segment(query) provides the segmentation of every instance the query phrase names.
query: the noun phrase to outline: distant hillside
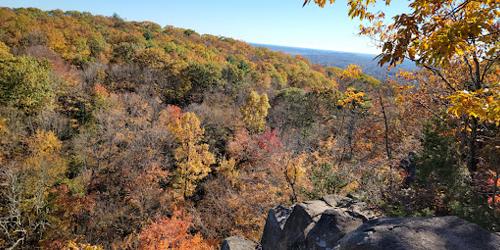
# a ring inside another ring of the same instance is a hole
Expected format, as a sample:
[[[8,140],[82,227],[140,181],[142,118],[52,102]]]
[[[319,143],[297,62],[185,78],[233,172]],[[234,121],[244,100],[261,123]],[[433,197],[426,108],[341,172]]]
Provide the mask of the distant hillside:
[[[350,64],[356,64],[361,66],[364,72],[379,79],[384,79],[388,74],[391,78],[399,69],[410,70],[415,70],[416,66],[414,63],[405,61],[402,65],[392,69],[387,73],[387,66],[381,67],[377,64],[376,55],[360,53],[355,53],[334,51],[313,49],[291,47],[271,45],[261,44],[251,44],[258,47],[263,47],[293,55],[300,55],[308,59],[313,63],[325,66],[333,66],[343,68]]]

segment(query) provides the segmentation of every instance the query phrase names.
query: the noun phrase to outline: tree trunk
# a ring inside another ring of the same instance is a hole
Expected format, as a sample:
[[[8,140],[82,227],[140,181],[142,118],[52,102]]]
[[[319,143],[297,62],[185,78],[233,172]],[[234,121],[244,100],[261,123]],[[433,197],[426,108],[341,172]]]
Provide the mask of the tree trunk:
[[[389,144],[389,130],[387,114],[386,115],[385,108],[380,91],[379,92],[379,100],[381,108],[381,111],[383,115],[385,131],[384,132],[384,133],[385,144],[387,157],[390,161],[392,158],[392,156]]]
[[[347,132],[347,138],[348,142],[349,152],[347,156],[347,159],[351,160],[353,156],[354,146],[353,138],[355,129],[356,118],[356,114],[354,110],[352,110],[351,113],[351,118],[348,125]]]
[[[468,145],[467,166],[470,173],[473,173],[477,171],[477,165],[478,161],[477,156],[477,144],[478,126],[478,122],[477,118],[473,117],[470,123],[471,133],[468,139]]]

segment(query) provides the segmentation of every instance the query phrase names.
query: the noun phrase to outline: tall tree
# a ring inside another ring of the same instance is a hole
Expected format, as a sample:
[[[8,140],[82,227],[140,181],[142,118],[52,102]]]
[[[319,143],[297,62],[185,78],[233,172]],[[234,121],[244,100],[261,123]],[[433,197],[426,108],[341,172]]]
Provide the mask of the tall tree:
[[[459,95],[465,91],[479,91],[493,87],[499,79],[490,80],[489,75],[495,74],[500,59],[498,42],[499,38],[500,18],[500,2],[488,0],[448,0],[442,1],[426,0],[409,2],[409,11],[392,17],[390,24],[385,22],[385,13],[380,11],[374,12],[376,2],[383,2],[387,5],[391,5],[391,0],[380,1],[374,0],[363,1],[351,0],[348,4],[350,17],[369,22],[369,26],[361,26],[361,34],[371,36],[379,42],[383,52],[378,56],[380,64],[396,65],[407,59],[415,62],[440,78],[446,85],[450,96]],[[478,151],[479,120],[477,116],[463,116],[462,121],[465,125],[467,132],[462,142],[467,150],[466,160],[469,171],[473,172],[477,171],[478,157]],[[497,91],[484,94],[479,101],[485,105],[492,96],[499,95]],[[315,4],[323,7],[327,4],[327,0],[314,0]],[[463,68],[463,73],[457,74],[456,67]],[[305,0],[304,5],[309,4],[312,0]],[[330,5],[336,0],[329,0]]]
[[[241,107],[241,113],[243,117],[243,121],[247,127],[250,132],[257,133],[264,131],[266,124],[266,118],[268,114],[268,111],[270,107],[269,100],[266,94],[259,95],[256,91],[251,91],[251,92],[246,101],[243,107]]]
[[[174,157],[176,161],[176,175],[175,186],[181,193],[184,198],[191,196],[195,191],[197,182],[206,177],[211,171],[210,166],[215,163],[215,157],[209,150],[208,144],[202,143],[204,131],[196,114],[191,112],[181,113],[179,109],[170,106],[167,116],[168,122],[167,126],[170,132],[175,136],[178,146],[174,152]]]

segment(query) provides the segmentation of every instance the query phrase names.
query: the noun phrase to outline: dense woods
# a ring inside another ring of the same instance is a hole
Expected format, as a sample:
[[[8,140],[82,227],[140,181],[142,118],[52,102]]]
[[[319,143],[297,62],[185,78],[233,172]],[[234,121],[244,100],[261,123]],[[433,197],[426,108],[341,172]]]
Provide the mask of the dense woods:
[[[361,29],[366,34],[379,37],[384,42],[381,63],[397,64],[404,58],[417,62],[421,70],[414,72],[402,72],[383,82],[363,73],[359,66],[351,65],[344,69],[314,65],[303,58],[254,47],[230,38],[199,34],[192,30],[160,26],[154,23],[125,21],[117,15],[106,17],[71,11],[0,8],[0,248],[95,249],[213,249],[226,236],[239,235],[258,240],[268,209],[280,203],[288,204],[329,194],[353,195],[389,215],[400,216],[435,215],[457,215],[492,231],[500,230],[500,93],[498,55],[498,1],[443,1],[442,5],[429,1],[415,1],[412,16],[398,16],[392,25],[384,26],[377,22],[383,14],[372,14],[360,0],[349,13],[375,24]],[[327,1],[313,1],[323,7]]]

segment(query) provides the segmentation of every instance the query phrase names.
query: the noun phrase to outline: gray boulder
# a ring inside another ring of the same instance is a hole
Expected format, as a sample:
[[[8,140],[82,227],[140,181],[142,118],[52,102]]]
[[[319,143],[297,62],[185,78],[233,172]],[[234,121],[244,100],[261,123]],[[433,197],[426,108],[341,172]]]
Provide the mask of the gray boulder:
[[[369,208],[367,204],[356,199],[352,197],[346,197],[335,195],[327,195],[322,198],[323,202],[324,201],[329,205],[336,208],[346,211],[350,212],[352,216],[358,217],[363,219],[363,221],[374,219],[381,216],[381,214],[374,211],[374,210]]]
[[[330,249],[336,245],[337,241],[344,237],[348,233],[354,230],[360,226],[364,221],[360,218],[352,216],[348,212],[337,209],[330,209],[323,212],[319,220],[307,234],[306,239],[306,249]]]
[[[328,195],[321,200],[309,201],[297,204],[289,208],[279,206],[270,210],[261,242],[263,250],[308,249],[325,249],[345,250],[386,249],[394,250],[405,249],[413,250],[428,249],[456,249],[461,250],[500,249],[500,235],[491,233],[474,224],[453,216],[445,217],[411,218],[380,218],[380,214],[371,209],[364,203],[357,200],[353,197],[342,197],[334,195]]]
[[[326,249],[334,247],[335,243],[347,233],[355,229],[367,219],[363,216],[355,212],[351,205],[357,202],[353,200],[342,200],[337,197],[331,196],[329,202],[322,200],[307,201],[302,203],[298,203],[289,209],[279,206],[270,210],[261,240],[262,248],[265,250],[270,249],[274,250],[289,249]],[[336,207],[335,205],[343,204],[344,207]]]
[[[278,249],[281,241],[282,236],[282,232],[284,225],[292,210],[280,205],[276,207],[271,209],[270,208],[266,221],[261,239],[261,243],[264,249]]]
[[[221,246],[221,250],[254,250],[259,249],[259,245],[255,242],[244,238],[239,236],[231,236],[233,237],[229,237],[224,240]]]
[[[500,249],[500,236],[489,232],[474,224],[453,216],[445,217],[411,218],[381,218],[367,222],[357,229],[351,232],[341,239],[335,249],[340,250],[359,250],[372,249],[411,250],[438,249],[473,250]]]
[[[315,201],[308,201],[303,203],[299,203],[294,206],[291,213],[287,219],[284,225],[282,232],[281,238],[277,249],[303,249],[305,245],[306,235],[320,218],[322,213],[331,207],[323,201],[317,200]],[[264,247],[264,249],[272,249],[268,248]]]

